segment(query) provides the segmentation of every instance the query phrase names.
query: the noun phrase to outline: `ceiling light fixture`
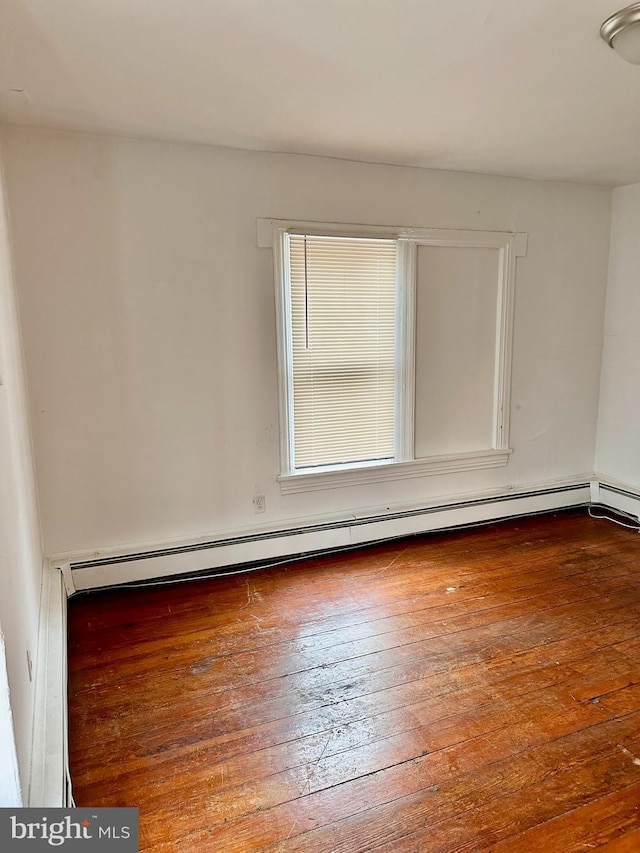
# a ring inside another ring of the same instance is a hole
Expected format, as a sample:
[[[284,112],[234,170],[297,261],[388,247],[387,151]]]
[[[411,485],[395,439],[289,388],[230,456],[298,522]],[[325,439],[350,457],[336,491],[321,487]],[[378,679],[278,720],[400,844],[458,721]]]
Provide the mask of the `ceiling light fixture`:
[[[640,2],[636,2],[615,13],[605,20],[600,29],[600,36],[626,60],[634,64],[640,64]]]

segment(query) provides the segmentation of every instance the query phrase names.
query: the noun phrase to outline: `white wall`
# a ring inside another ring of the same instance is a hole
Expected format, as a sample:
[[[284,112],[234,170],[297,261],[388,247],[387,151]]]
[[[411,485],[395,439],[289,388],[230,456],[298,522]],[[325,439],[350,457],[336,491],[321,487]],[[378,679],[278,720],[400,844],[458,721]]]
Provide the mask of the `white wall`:
[[[593,470],[610,216],[609,189],[364,164],[293,155],[281,155],[4,127],[3,136],[17,275],[24,331],[45,551],[79,551],[151,540],[165,540],[334,513],[553,480]],[[529,232],[528,256],[518,260],[513,374],[512,457],[507,468],[284,496],[279,492],[274,301],[271,252],[256,246],[256,217]],[[266,494],[266,515],[254,516],[252,498],[257,492]]]
[[[31,655],[35,673],[40,592],[42,577],[42,561],[23,371],[2,182],[0,178],[0,506],[0,632],[5,643],[0,643],[0,739],[4,741],[2,752],[17,753],[20,789],[26,795],[30,771],[34,696],[34,683],[30,681],[27,663],[27,649]],[[9,759],[0,761],[0,806],[5,804],[2,797],[9,797],[8,805],[15,804],[15,796],[8,795],[15,784],[15,775]],[[4,687],[5,656],[10,705],[5,702]],[[15,745],[9,742],[12,728],[15,733]],[[13,721],[8,718],[10,709]]]
[[[640,184],[614,189],[613,201],[609,277],[607,297],[596,466],[597,472],[640,490],[640,205]]]

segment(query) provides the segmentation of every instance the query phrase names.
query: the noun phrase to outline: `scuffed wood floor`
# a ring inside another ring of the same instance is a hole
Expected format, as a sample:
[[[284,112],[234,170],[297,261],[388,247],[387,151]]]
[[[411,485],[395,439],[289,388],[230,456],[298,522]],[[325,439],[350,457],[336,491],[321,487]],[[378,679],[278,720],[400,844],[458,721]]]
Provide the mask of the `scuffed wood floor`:
[[[640,851],[640,536],[580,512],[509,522],[465,532],[433,535],[229,578],[77,597],[70,601],[70,732],[72,777],[78,806],[139,806],[142,851],[193,853],[264,850],[293,853],[429,853],[433,851],[494,851],[499,852]]]

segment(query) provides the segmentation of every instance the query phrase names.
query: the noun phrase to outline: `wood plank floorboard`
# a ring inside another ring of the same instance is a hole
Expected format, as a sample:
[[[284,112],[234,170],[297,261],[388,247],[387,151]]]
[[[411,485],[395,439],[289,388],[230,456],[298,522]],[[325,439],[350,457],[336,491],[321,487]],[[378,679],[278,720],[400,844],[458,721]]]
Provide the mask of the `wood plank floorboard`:
[[[640,851],[640,541],[638,534],[575,511],[420,537],[223,578],[76,596],[69,601],[69,725],[71,770],[76,803],[83,806],[137,806],[140,810],[141,850],[148,853],[269,850],[281,853],[419,853],[465,851]]]

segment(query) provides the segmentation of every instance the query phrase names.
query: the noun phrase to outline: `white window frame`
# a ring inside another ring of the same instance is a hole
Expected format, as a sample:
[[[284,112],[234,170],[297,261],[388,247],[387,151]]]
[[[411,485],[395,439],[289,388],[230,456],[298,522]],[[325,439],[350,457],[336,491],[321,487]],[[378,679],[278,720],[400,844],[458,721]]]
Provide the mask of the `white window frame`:
[[[511,373],[516,258],[527,254],[527,233],[376,226],[269,219],[257,219],[258,246],[273,249],[276,302],[280,454],[280,473],[278,480],[283,494],[381,482],[392,480],[506,466],[512,451],[509,445]],[[291,322],[287,254],[288,234],[389,238],[397,241],[396,401],[395,456],[393,460],[378,461],[295,470],[293,461],[292,370]],[[472,248],[492,248],[498,250],[498,264],[495,365],[494,376],[492,446],[484,450],[414,459],[415,334],[416,266],[417,250],[421,246]]]

